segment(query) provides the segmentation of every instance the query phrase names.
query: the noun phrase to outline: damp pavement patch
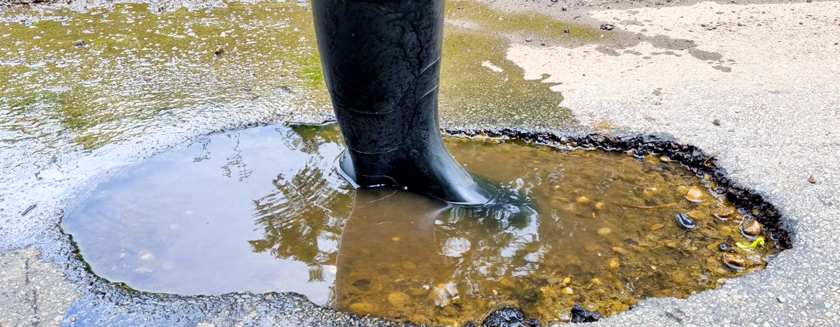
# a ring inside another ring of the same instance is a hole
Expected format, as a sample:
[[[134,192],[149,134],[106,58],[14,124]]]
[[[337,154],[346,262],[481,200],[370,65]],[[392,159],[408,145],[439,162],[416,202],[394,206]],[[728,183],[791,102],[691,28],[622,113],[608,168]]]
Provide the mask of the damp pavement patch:
[[[65,320],[65,314],[72,303],[80,298],[75,286],[65,279],[61,270],[39,258],[39,250],[33,246],[25,249],[8,251],[0,254],[0,310],[0,326],[20,326],[24,325],[39,326],[56,326]]]

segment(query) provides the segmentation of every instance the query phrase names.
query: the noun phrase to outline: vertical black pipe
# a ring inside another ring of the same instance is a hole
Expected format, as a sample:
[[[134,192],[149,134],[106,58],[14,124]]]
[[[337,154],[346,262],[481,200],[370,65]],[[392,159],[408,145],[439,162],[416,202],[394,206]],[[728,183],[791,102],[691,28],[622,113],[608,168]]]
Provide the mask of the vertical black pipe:
[[[452,203],[467,204],[485,204],[493,197],[493,188],[476,179],[462,168],[448,152],[443,143],[438,123],[437,100],[442,42],[444,0],[313,0],[314,21],[325,78],[337,119],[348,149],[341,160],[341,168],[348,178],[363,187],[391,185],[430,195]]]

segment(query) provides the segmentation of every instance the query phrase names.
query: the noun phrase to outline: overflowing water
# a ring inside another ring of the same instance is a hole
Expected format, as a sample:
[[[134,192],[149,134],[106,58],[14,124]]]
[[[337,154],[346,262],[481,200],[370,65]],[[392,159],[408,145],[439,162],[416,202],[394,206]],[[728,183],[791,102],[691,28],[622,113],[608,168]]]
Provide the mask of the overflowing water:
[[[348,311],[422,323],[453,325],[479,320],[491,310],[509,304],[544,322],[563,321],[574,303],[607,315],[622,311],[643,298],[669,296],[682,297],[720,285],[724,280],[764,267],[766,259],[777,251],[750,216],[713,192],[714,182],[662,157],[638,158],[624,153],[560,149],[526,144],[515,140],[447,138],[447,147],[469,171],[502,188],[503,193],[526,201],[484,208],[457,207],[408,192],[388,188],[354,190],[333,169],[343,145],[336,126],[287,126],[277,125],[211,134],[116,174],[65,215],[62,226],[73,238],[94,274],[141,291],[186,294],[218,294],[237,291],[302,293],[316,303]]]

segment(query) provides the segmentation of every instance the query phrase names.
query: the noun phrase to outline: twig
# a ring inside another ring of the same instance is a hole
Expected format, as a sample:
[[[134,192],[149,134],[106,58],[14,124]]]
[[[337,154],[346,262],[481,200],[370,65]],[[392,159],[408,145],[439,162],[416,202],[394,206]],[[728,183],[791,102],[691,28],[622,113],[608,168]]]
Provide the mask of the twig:
[[[618,205],[623,206],[640,209],[656,209],[670,207],[675,206],[678,204],[676,203],[671,203],[659,205],[652,206],[648,206],[634,205],[615,202],[609,202]]]
[[[705,159],[703,163],[704,166],[707,167],[708,167],[708,161],[717,155],[721,153],[721,151],[718,151],[713,154]]]

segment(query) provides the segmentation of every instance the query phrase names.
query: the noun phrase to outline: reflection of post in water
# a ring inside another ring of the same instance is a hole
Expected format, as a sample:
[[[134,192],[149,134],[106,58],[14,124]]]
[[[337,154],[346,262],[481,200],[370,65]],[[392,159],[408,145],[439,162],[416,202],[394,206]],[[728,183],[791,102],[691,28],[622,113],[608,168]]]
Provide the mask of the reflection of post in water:
[[[337,308],[361,314],[373,314],[394,319],[407,319],[419,323],[431,323],[432,317],[459,316],[468,308],[479,317],[486,312],[488,299],[481,299],[478,295],[504,277],[517,273],[525,273],[533,268],[526,258],[533,250],[531,244],[537,241],[536,222],[529,208],[493,207],[453,207],[443,202],[409,192],[397,192],[387,189],[362,189],[357,191],[354,209],[343,232],[339,249],[335,290]]]
[[[292,133],[283,138],[289,140],[287,146],[312,155],[304,167],[290,177],[280,174],[272,182],[275,188],[272,192],[254,201],[254,214],[256,225],[261,226],[264,231],[263,239],[249,241],[255,252],[269,252],[277,258],[298,260],[310,266],[310,281],[322,280],[323,264],[331,265],[335,262],[336,248],[345,220],[352,207],[352,199],[349,195],[351,188],[344,183],[332,168],[333,158],[326,158],[320,154],[320,145],[335,143],[338,139],[323,127],[311,126],[302,126],[286,130],[277,131]]]
[[[228,134],[226,136],[235,140],[235,146],[233,150],[236,154],[233,156],[226,159],[228,161],[221,168],[225,177],[231,177],[231,168],[240,168],[238,173],[240,182],[247,178],[251,175],[252,171],[247,169],[247,165],[245,164],[243,159],[241,155],[241,150],[239,149],[240,143],[240,135],[237,131],[236,133]]]

